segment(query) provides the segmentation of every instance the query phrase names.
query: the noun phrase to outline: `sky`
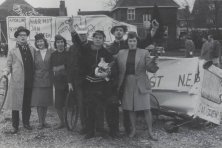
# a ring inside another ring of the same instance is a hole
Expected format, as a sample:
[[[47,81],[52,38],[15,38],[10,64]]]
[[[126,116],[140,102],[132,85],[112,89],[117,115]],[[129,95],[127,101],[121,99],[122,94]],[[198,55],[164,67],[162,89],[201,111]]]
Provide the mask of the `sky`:
[[[65,0],[66,6],[68,11],[68,15],[70,16],[73,15],[77,15],[78,8],[79,9],[81,9],[83,11],[96,10],[107,10],[107,8],[105,9],[104,6],[104,2],[107,0]],[[46,7],[53,8],[58,8],[60,3],[60,0],[25,0],[34,7],[39,7],[48,8]],[[0,0],[0,4],[5,1],[6,0]]]
[[[82,11],[86,11],[103,10],[108,10],[108,8],[106,7],[104,7],[105,2],[109,0],[65,0],[66,5],[68,12],[68,14],[69,16],[73,15],[77,15],[77,12],[80,8]],[[34,7],[39,7],[48,8],[46,7],[53,8],[58,8],[60,3],[60,0],[25,0]],[[181,5],[184,5],[184,1],[186,0],[174,0],[177,2]],[[194,0],[187,0],[191,7],[191,9],[194,1]],[[0,0],[0,4],[5,1],[6,0]]]

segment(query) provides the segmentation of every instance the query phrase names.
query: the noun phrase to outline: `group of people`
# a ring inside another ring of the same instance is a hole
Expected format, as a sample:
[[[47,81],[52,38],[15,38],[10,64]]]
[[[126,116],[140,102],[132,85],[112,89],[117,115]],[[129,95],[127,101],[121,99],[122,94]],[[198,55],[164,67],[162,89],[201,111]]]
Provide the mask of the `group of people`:
[[[68,92],[75,92],[79,108],[81,124],[81,134],[85,134],[85,139],[93,138],[96,132],[104,132],[104,115],[109,128],[109,135],[114,138],[119,137],[119,107],[121,104],[123,111],[123,121],[126,134],[130,137],[134,137],[136,133],[136,111],[144,111],[145,118],[148,128],[148,135],[152,141],[157,139],[152,132],[152,117],[150,107],[150,99],[151,87],[149,79],[146,72],[155,73],[158,69],[156,58],[151,58],[149,52],[145,48],[151,44],[159,26],[157,22],[153,23],[147,36],[144,40],[139,39],[136,32],[128,32],[128,37],[126,41],[123,38],[127,31],[127,26],[119,24],[113,26],[111,32],[115,37],[115,41],[108,46],[104,46],[106,36],[102,30],[96,30],[93,34],[92,41],[87,40],[88,36],[87,30],[75,30],[74,25],[74,19],[70,18],[69,24],[73,45],[71,45],[67,51],[67,43],[65,38],[60,35],[55,36],[54,49],[50,49],[47,41],[42,33],[35,34],[35,48],[30,45],[27,41],[30,31],[23,27],[19,27],[14,35],[17,40],[16,47],[9,50],[7,60],[7,65],[3,75],[11,75],[5,107],[12,110],[12,123],[13,129],[9,132],[15,135],[19,130],[19,111],[22,111],[22,119],[24,128],[28,130],[32,130],[30,123],[31,107],[36,107],[38,115],[39,121],[38,129],[47,128],[51,126],[46,122],[47,111],[47,107],[53,105],[53,85],[55,89],[55,106],[60,122],[54,129],[60,129],[64,127],[64,109],[66,97]]]
[[[203,43],[201,51],[200,59],[202,59],[206,61],[212,61],[212,63],[216,66],[220,67],[221,69],[221,62],[222,64],[221,57],[221,53],[222,51],[220,42],[214,39],[213,35],[209,34],[210,35],[204,35],[202,38]]]
[[[212,61],[215,66],[221,67],[221,53],[222,51],[220,42],[214,39],[214,36],[211,34],[206,34],[201,36],[203,42],[201,50],[200,59],[202,59],[206,61]],[[186,33],[182,33],[180,37],[184,42],[185,52],[185,58],[189,58],[194,57],[195,49],[195,47],[194,42],[190,39],[188,34]]]

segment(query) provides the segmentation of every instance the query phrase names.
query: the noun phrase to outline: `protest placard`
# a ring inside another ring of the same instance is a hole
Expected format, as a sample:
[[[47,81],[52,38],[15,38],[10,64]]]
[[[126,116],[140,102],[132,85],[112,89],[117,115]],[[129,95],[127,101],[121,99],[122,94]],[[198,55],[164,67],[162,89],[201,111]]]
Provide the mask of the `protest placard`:
[[[30,35],[30,39],[33,40],[35,39],[34,36],[39,33],[43,33],[44,34],[46,39],[51,40],[53,37],[53,18],[51,17],[42,17],[38,16],[40,17],[30,17],[29,20],[29,25]]]
[[[30,30],[30,37],[28,38],[30,43],[34,46],[34,37],[37,33],[41,33],[45,34],[46,39],[50,42],[54,42],[54,37],[57,33],[58,34],[62,35],[68,42],[68,44],[71,44],[71,36],[69,28],[68,20],[69,22],[70,17],[64,16],[60,17],[42,16],[11,16],[7,17],[7,22],[8,40],[9,50],[15,46],[15,42],[14,33],[17,29],[17,27],[22,26],[23,26]],[[121,23],[127,26],[129,31],[137,31],[136,26],[125,23],[119,22],[107,16],[103,15],[91,15],[87,16],[74,16],[74,27],[77,31],[80,26],[84,26],[87,28],[89,35],[89,39],[92,39],[92,35],[95,30],[102,30],[105,32],[106,38],[106,43],[110,43],[114,40],[114,36],[110,33],[110,31],[113,25],[117,23]],[[52,47],[52,45],[49,46]]]
[[[153,92],[159,102],[161,107],[166,107],[167,109],[186,114],[190,116],[199,117],[205,120],[212,122],[216,124],[220,124],[222,107],[222,77],[221,79],[222,70],[214,66],[210,67],[210,71],[202,69],[203,62],[197,58],[183,58],[161,57],[158,63],[159,71],[155,74],[148,73],[149,78],[153,87]]]
[[[8,36],[8,40],[13,39],[14,39],[14,34],[18,27],[21,26],[27,27],[26,22],[26,17],[9,17],[7,20],[7,28]]]
[[[181,91],[189,92],[192,87],[194,84],[197,77],[198,71],[198,58],[188,58],[190,59],[184,58],[172,58],[162,57],[164,58],[160,58],[158,63],[159,69],[156,74],[154,74],[148,73],[151,83],[152,88],[153,86],[153,90],[167,90],[176,91],[183,92]]]

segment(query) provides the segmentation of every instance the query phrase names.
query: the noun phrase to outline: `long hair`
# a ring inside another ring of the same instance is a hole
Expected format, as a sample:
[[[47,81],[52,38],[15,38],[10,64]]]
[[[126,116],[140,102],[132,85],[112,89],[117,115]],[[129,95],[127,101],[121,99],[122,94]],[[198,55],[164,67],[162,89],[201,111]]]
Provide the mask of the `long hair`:
[[[44,42],[45,48],[47,48],[48,50],[49,45],[46,39],[44,38],[42,38],[42,39]],[[37,44],[37,42],[38,40],[35,40],[35,46],[38,50],[39,48]],[[40,38],[39,41],[40,40],[41,40]]]

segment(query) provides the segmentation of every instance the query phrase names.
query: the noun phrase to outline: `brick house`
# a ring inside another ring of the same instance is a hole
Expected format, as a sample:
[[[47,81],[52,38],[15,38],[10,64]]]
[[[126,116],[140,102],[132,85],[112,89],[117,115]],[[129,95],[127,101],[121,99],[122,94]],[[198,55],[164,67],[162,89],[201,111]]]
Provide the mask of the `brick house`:
[[[220,0],[195,0],[195,1],[192,13],[193,19],[193,24],[195,28],[209,29],[216,28],[214,27],[222,28],[222,21],[221,17],[222,11],[222,1]]]
[[[115,7],[113,8],[112,13],[113,18],[119,21],[123,21],[137,26],[138,30],[138,34],[142,37],[144,37],[146,33],[146,29],[143,27],[144,21],[150,21],[152,17],[153,9],[153,8],[155,4],[158,6],[160,14],[163,24],[167,29],[168,34],[167,45],[168,49],[174,48],[174,44],[176,39],[176,34],[177,14],[177,10],[179,6],[172,0],[119,0]]]
[[[158,6],[161,18],[163,22],[163,24],[168,31],[167,45],[168,49],[173,49],[176,38],[177,12],[179,5],[172,0],[119,0],[116,5],[110,12],[106,12],[100,13],[100,11],[97,11],[93,12],[94,15],[104,14],[105,13],[109,16],[119,21],[125,22],[137,26],[138,33],[141,38],[145,37],[147,31],[144,27],[144,21],[150,21],[152,17],[152,14],[155,3]],[[92,15],[92,11],[80,11],[79,10],[78,15]]]
[[[1,13],[0,20],[0,26],[1,30],[0,41],[2,42],[6,42],[7,38],[7,34],[6,19],[7,16],[11,16],[28,15],[33,15],[52,16],[67,16],[67,10],[65,6],[65,1],[63,0],[60,1],[60,6],[57,8],[35,8],[33,7],[28,3],[24,0],[5,0],[0,6],[0,15]],[[20,11],[21,9],[24,10],[30,13],[24,13]]]

